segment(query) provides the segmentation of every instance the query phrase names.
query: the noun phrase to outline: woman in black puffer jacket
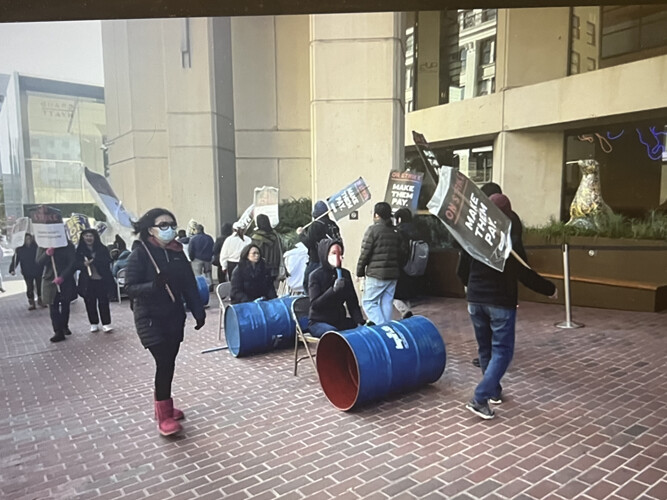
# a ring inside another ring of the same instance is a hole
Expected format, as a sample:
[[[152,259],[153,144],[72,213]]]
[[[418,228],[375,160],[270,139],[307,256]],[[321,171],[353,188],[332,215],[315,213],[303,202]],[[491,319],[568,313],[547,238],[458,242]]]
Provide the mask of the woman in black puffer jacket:
[[[231,303],[235,304],[252,301],[258,299],[272,299],[277,297],[270,271],[261,255],[259,247],[255,244],[250,244],[243,249],[240,256],[240,261],[233,271],[231,279]]]
[[[136,330],[143,346],[150,351],[156,361],[155,390],[155,414],[158,420],[159,432],[163,435],[170,435],[180,431],[183,427],[176,421],[184,418],[183,412],[173,407],[171,392],[176,357],[183,339],[186,316],[183,301],[187,304],[196,320],[195,330],[199,330],[205,324],[205,311],[191,266],[182,249],[182,244],[176,241],[176,220],[172,213],[164,209],[156,208],[149,211],[134,224],[135,232],[139,238],[134,244],[126,269],[125,288],[132,301]]]

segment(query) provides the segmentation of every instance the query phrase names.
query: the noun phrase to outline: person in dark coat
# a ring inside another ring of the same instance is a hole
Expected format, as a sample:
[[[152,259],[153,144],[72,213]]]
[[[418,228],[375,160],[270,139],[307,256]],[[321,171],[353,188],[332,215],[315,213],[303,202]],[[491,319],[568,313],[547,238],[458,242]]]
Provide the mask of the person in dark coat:
[[[281,267],[284,271],[283,251],[282,244],[279,235],[275,232],[271,226],[269,216],[260,213],[257,217],[257,227],[251,237],[252,241],[260,250],[261,254],[272,277],[275,283],[281,274]]]
[[[528,258],[525,250],[523,246],[522,238],[523,228],[521,220],[517,213],[511,209],[509,216],[511,223],[511,236],[513,243],[513,250],[528,264]],[[487,182],[479,189],[488,197],[489,197],[495,194],[503,194],[499,184],[492,182]],[[480,363],[479,358],[473,358],[472,363],[475,367],[480,367]]]
[[[276,298],[277,296],[272,277],[261,254],[259,247],[255,244],[249,244],[242,250],[239,263],[234,269],[231,280],[231,303],[236,304],[260,299],[265,300]]]
[[[308,250],[309,258],[304,275],[304,289],[308,290],[308,278],[310,273],[317,268],[320,264],[318,252],[318,244],[321,240],[326,238],[342,242],[339,226],[326,215],[329,210],[328,206],[325,201],[320,200],[315,203],[312,214],[314,220],[308,228],[304,229],[300,227],[295,230]]]
[[[112,332],[110,308],[109,303],[109,295],[113,288],[114,282],[111,270],[112,261],[109,250],[102,244],[98,232],[94,229],[83,229],[76,251],[77,262],[76,266],[79,271],[78,294],[84,299],[91,332],[97,332],[99,328],[100,317],[104,332],[108,333]]]
[[[41,280],[44,267],[37,264],[36,258],[38,247],[30,233],[26,233],[24,239],[24,244],[16,249],[10,265],[9,272],[13,277],[16,273],[16,268],[20,267],[21,273],[28,289],[26,293],[29,303],[29,310],[36,310],[35,301],[35,292],[37,295],[37,304],[42,307],[47,307],[42,300]]]
[[[385,202],[375,204],[373,217],[374,223],[366,231],[363,238],[361,251],[357,265],[357,278],[366,278],[362,301],[363,307],[369,321],[375,324],[381,324],[390,322],[392,313],[394,293],[399,275],[399,258],[400,238],[391,221],[391,206]]]
[[[206,233],[203,225],[197,224],[195,228],[196,233],[191,238],[188,247],[188,253],[195,276],[203,275],[207,277],[210,283],[212,280],[211,272],[213,256],[214,239]]]
[[[183,429],[178,420],[184,418],[183,411],[174,408],[171,391],[176,359],[183,339],[186,318],[184,300],[196,320],[195,331],[204,326],[206,316],[193,271],[180,243],[175,240],[177,223],[172,213],[162,208],[154,208],[145,213],[133,226],[139,239],[134,243],[125,273],[125,289],[132,302],[135,325],[141,343],[153,356],[156,364],[155,385],[155,414],[158,420],[158,430],[163,435],[172,435]]]
[[[65,340],[65,335],[72,335],[68,325],[70,314],[70,304],[77,296],[74,275],[76,268],[76,255],[74,245],[69,241],[67,246],[58,248],[38,248],[36,259],[37,265],[43,267],[42,286],[42,300],[48,305],[54,334],[50,339],[51,342],[59,342]]]
[[[220,261],[220,253],[223,245],[226,238],[232,235],[233,233],[232,223],[227,222],[222,225],[220,236],[215,240],[213,250],[213,259],[212,264],[217,270],[217,278],[219,283],[224,283],[222,282],[228,281],[226,274],[222,269]]]
[[[399,267],[399,278],[396,287],[393,304],[404,319],[412,316],[411,305],[410,300],[417,296],[421,280],[419,276],[410,276],[402,271],[410,256],[410,242],[421,239],[417,228],[413,221],[412,212],[407,208],[401,208],[394,214],[397,224],[396,230],[400,238]]]
[[[515,329],[518,289],[518,281],[535,291],[553,299],[557,298],[557,289],[553,283],[545,279],[531,269],[524,266],[512,255],[507,259],[502,273],[475,259],[463,251],[458,271],[459,276],[467,289],[468,310],[474,329],[477,342],[480,365],[483,377],[474,392],[473,398],[465,405],[471,412],[484,419],[492,419],[496,413],[490,409],[489,404],[502,404],[502,388],[500,383],[513,357],[515,341]],[[511,214],[511,203],[505,195],[493,194],[488,198],[507,215]],[[512,246],[519,243],[512,233]]]
[[[325,239],[318,244],[319,259],[322,265],[310,274],[308,293],[310,301],[309,322],[308,329],[312,336],[320,337],[328,331],[339,331],[351,329],[364,324],[364,320],[355,288],[349,271],[342,268],[343,245],[340,241]],[[350,315],[346,315],[348,310]]]

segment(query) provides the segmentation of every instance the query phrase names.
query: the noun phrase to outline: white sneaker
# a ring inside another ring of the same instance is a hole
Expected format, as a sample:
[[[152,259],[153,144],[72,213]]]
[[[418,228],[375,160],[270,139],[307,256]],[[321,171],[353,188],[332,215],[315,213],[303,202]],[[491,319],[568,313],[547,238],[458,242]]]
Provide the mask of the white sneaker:
[[[97,324],[91,324],[90,328],[90,332],[95,332],[99,331],[99,328]]]
[[[103,330],[105,333],[109,333],[113,331],[113,327],[110,325],[103,325]]]

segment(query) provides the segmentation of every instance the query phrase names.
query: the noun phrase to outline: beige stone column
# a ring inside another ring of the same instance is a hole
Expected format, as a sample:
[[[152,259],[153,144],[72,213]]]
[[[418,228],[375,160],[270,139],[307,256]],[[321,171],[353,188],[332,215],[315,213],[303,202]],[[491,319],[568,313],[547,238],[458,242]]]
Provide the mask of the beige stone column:
[[[102,23],[110,176],[111,184],[127,207],[138,215],[153,207],[159,206],[173,210],[182,228],[191,217],[203,224],[209,234],[218,234],[221,218],[229,220],[236,217],[236,179],[235,174],[233,93],[231,74],[231,40],[229,20],[220,18],[107,21]]]
[[[562,132],[502,132],[497,137],[494,144],[494,164],[493,181],[498,183],[510,199],[514,210],[526,225],[542,225],[552,216],[558,220],[560,215],[561,193],[564,146],[564,136]]]
[[[379,201],[383,201],[390,170],[399,168],[403,160],[404,108],[404,76],[403,13],[374,13],[370,14],[316,15],[310,17],[311,39],[311,137],[313,193],[314,200],[326,198],[362,175],[370,187],[372,198],[360,211],[358,220],[342,219],[339,223],[346,248],[344,266],[354,274],[364,231],[372,222],[372,206]]]

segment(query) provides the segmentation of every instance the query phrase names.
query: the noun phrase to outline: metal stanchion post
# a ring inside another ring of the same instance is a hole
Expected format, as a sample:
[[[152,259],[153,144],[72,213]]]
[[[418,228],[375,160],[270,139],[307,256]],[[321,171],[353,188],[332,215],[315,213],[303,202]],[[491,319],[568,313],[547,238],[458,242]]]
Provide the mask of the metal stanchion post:
[[[564,329],[569,328],[579,328],[584,326],[583,324],[572,321],[571,316],[571,305],[570,286],[569,263],[569,247],[566,242],[563,246],[563,268],[564,290],[565,299],[566,317],[565,321],[557,323],[554,325]]]

